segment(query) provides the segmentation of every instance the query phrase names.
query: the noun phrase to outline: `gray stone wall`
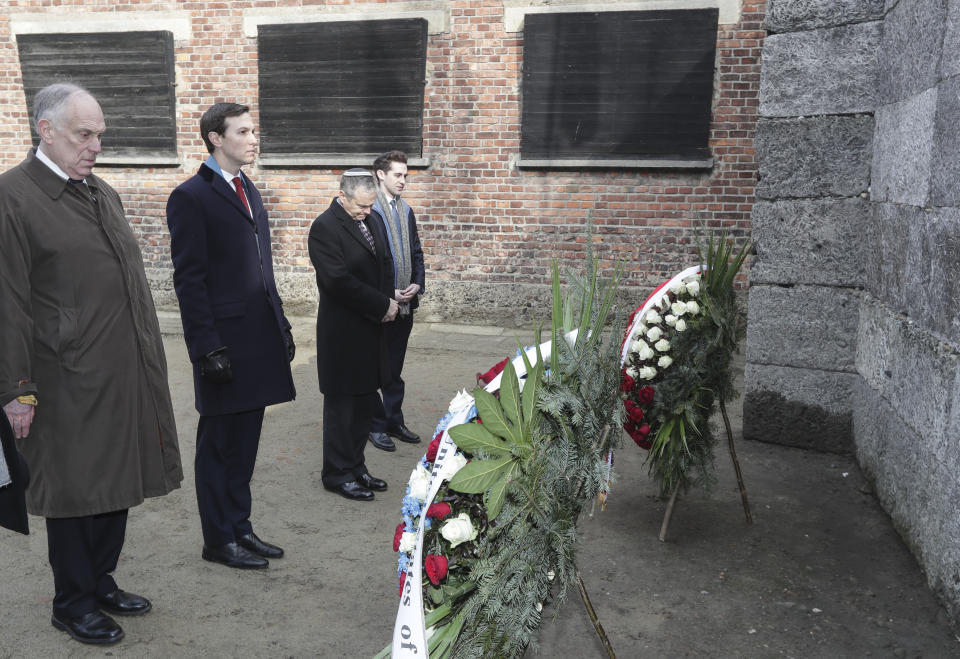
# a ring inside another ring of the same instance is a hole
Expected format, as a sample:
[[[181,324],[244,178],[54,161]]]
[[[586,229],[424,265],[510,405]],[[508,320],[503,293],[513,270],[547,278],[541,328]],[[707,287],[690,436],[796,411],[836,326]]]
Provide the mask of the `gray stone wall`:
[[[769,1],[757,144],[760,178],[752,220],[756,257],[751,273],[743,433],[750,438],[835,451],[855,451],[880,500],[954,618],[960,620],[960,372],[960,62],[960,0],[773,0]]]

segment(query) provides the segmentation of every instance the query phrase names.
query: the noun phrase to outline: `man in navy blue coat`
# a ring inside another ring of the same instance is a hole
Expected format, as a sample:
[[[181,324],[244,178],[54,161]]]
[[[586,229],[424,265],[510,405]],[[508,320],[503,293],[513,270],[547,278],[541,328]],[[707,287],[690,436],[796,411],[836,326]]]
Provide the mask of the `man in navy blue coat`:
[[[202,558],[237,568],[266,568],[269,558],[282,558],[284,550],[257,537],[249,518],[252,500],[250,490],[265,407],[294,399],[295,391],[289,363],[294,358],[294,342],[274,280],[268,219],[260,194],[240,168],[256,160],[258,140],[248,106],[219,102],[206,111],[200,120],[201,135],[211,155],[194,176],[176,188],[169,197],[166,212],[170,233],[175,285],[188,352],[194,367],[196,407],[200,415],[197,433],[195,479],[204,543]]]

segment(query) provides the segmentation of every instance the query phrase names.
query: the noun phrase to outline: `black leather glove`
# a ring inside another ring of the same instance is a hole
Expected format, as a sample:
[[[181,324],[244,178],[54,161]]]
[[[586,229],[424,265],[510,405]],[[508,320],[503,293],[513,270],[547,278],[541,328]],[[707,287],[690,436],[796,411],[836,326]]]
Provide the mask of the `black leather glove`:
[[[209,382],[219,384],[229,383],[233,377],[231,363],[227,353],[227,348],[224,346],[213,351],[202,357],[199,361],[201,376]]]
[[[285,329],[285,338],[288,360],[288,361],[292,362],[295,356],[296,348],[292,333],[290,329]]]

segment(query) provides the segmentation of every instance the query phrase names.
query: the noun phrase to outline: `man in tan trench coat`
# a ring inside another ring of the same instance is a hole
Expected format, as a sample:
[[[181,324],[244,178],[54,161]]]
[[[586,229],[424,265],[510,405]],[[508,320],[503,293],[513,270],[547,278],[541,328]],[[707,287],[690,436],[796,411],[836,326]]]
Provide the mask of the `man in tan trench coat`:
[[[123,544],[128,508],[180,486],[182,472],[160,332],[139,249],[116,191],[91,173],[105,128],[102,111],[92,95],[74,85],[54,84],[36,93],[33,114],[40,143],[19,165],[0,176],[0,400],[32,475],[26,498],[29,512],[46,518],[49,558],[54,577],[53,626],[84,643],[107,644],[121,640],[124,630],[108,615],[141,615],[152,607],[147,599],[119,589],[112,576]]]

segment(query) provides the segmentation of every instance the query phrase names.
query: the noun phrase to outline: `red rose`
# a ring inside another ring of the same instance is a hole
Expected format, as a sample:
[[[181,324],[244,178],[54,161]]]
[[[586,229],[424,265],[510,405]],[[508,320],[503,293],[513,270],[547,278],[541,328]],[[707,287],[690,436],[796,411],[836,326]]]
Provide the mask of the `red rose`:
[[[404,523],[400,522],[396,528],[394,537],[393,542],[393,551],[396,552],[399,550],[399,546],[402,534],[404,533],[405,527]]]
[[[493,379],[503,371],[510,358],[506,358],[498,363],[485,373],[476,375],[477,379],[485,384],[489,384]]]
[[[399,581],[399,595],[402,596],[404,584],[407,574],[405,571],[401,573]]]
[[[631,391],[635,388],[636,384],[635,380],[631,376],[624,374],[621,382],[620,389],[622,392],[626,393]]]
[[[425,559],[424,563],[425,567],[425,571],[431,583],[435,585],[439,585],[440,581],[446,577],[448,570],[448,559],[441,555],[432,554],[428,554]]]
[[[649,450],[652,445],[652,439],[649,438],[650,430],[650,426],[645,424],[639,427],[634,426],[632,429],[628,429],[628,433],[637,445],[644,450]]]
[[[624,399],[624,405],[629,415],[632,409],[637,408],[637,404],[633,400],[629,399]]]
[[[443,519],[450,515],[452,511],[450,504],[443,502],[432,504],[427,508],[427,518]]]
[[[653,387],[647,386],[641,388],[638,392],[638,399],[641,405],[648,405],[652,403],[654,399],[654,391]]]
[[[476,423],[481,424],[482,426],[482,421],[478,416],[476,419]]]
[[[635,423],[639,423],[643,420],[644,416],[643,410],[638,407],[633,407],[628,413],[630,420]]]
[[[442,432],[439,432],[431,442],[428,447],[425,458],[428,462],[432,462],[435,460],[442,437]]]

